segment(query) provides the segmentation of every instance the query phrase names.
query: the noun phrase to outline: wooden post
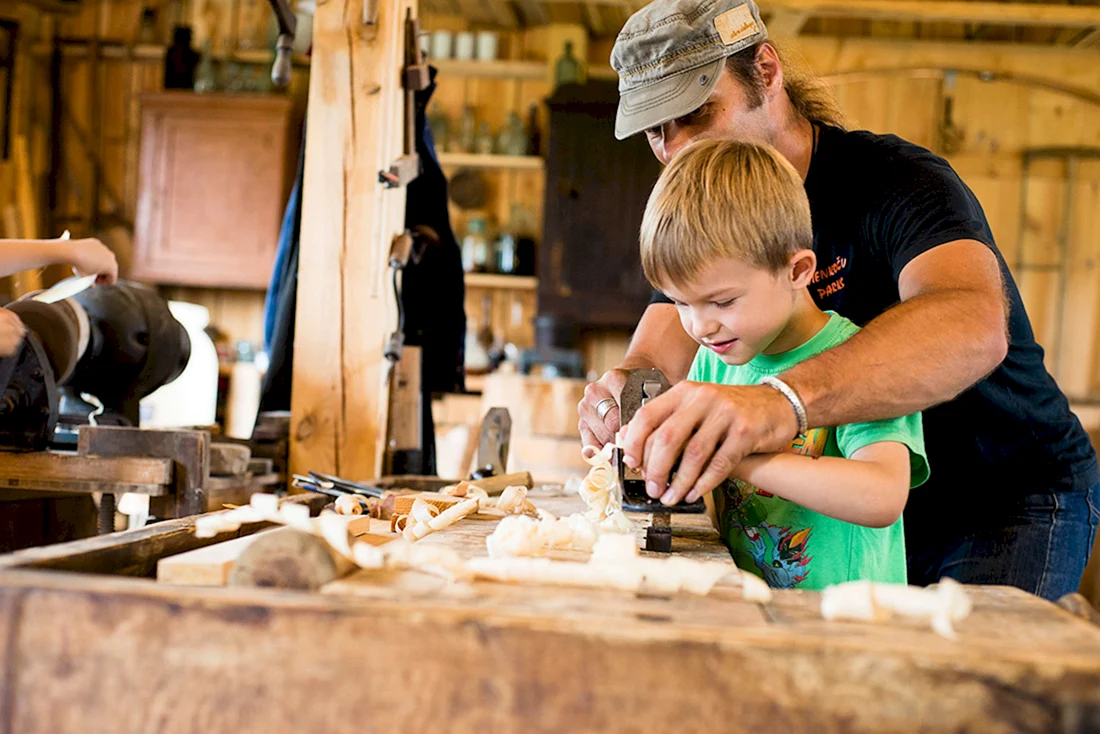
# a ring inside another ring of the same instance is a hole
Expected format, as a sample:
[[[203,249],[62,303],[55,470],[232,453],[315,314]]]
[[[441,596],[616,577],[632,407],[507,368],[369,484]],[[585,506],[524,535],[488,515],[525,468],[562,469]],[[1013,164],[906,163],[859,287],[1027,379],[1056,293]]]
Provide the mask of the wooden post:
[[[385,341],[397,322],[387,260],[391,238],[403,228],[405,189],[385,190],[377,176],[402,154],[403,94],[400,83],[403,54],[403,21],[407,7],[416,12],[416,0],[377,0],[377,24],[363,25],[363,0],[332,0],[318,5],[315,17],[308,111],[292,404],[290,460],[292,472],[320,471],[354,479],[374,478],[380,470],[388,409],[387,364],[382,355]]]

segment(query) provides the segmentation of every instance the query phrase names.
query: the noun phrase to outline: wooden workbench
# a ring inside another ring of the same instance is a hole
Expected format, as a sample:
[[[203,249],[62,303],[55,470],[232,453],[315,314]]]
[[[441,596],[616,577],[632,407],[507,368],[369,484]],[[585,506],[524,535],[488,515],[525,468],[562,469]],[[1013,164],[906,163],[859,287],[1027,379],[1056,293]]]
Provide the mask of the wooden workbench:
[[[133,574],[150,574],[155,557],[198,547],[187,518],[153,527],[0,558],[0,732],[155,732],[566,731],[909,731],[1089,731],[1100,727],[1100,628],[1023,592],[1005,588],[968,588],[976,609],[958,628],[959,640],[942,639],[918,623],[880,626],[822,621],[817,593],[780,591],[769,605],[751,604],[732,597],[638,597],[620,592],[482,584],[449,585],[415,572],[357,573],[310,595],[269,590],[173,587],[142,579],[83,574],[109,562]],[[472,554],[493,524],[471,521],[429,538]],[[698,528],[676,550],[695,555],[718,554],[714,539]]]

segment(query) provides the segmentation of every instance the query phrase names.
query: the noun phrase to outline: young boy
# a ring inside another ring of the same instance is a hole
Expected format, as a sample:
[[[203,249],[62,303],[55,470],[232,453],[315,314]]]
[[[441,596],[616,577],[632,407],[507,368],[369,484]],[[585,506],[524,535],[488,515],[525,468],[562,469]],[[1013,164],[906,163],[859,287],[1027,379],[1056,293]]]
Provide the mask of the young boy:
[[[56,264],[71,264],[79,275],[97,274],[97,284],[110,285],[117,279],[118,266],[115,255],[96,238],[77,240],[30,240],[0,239],[0,277]],[[0,359],[15,354],[22,342],[25,332],[25,327],[17,315],[9,310],[0,307]]]
[[[687,380],[732,385],[756,384],[850,338],[859,329],[849,320],[816,307],[807,288],[817,273],[808,201],[798,174],[780,154],[766,145],[709,139],[688,147],[663,171],[649,199],[641,229],[641,259],[647,279],[676,303],[684,330],[700,344]],[[905,583],[906,561],[901,515],[910,490],[929,477],[919,413],[899,419],[809,430],[784,453],[744,458],[715,496],[720,531],[738,565],[763,577],[772,587],[812,589],[855,579]]]

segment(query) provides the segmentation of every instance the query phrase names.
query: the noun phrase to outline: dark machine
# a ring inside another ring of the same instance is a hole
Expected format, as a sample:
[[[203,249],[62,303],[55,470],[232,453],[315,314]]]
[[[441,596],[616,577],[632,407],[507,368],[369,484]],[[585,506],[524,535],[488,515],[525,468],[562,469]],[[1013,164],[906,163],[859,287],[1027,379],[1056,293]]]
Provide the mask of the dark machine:
[[[178,377],[190,359],[190,340],[184,328],[172,315],[165,300],[149,287],[122,281],[116,285],[93,288],[53,304],[26,299],[6,305],[27,325],[27,335],[17,354],[0,360],[0,450],[31,451],[76,444],[76,426],[88,424],[90,414],[100,425],[139,425],[139,400]]]

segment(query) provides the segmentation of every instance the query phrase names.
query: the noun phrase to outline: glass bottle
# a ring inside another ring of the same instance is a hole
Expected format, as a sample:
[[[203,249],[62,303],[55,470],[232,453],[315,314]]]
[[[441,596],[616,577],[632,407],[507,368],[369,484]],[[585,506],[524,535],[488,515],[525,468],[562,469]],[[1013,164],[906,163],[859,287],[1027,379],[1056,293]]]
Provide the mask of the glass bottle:
[[[519,116],[515,111],[509,112],[507,121],[504,128],[509,133],[505,136],[507,145],[500,148],[500,152],[508,155],[521,156],[526,153],[527,143],[526,134],[523,123]]]
[[[573,41],[566,41],[564,45],[564,50],[563,54],[557,61],[555,67],[555,88],[567,84],[579,84],[581,80],[581,71],[580,64],[573,54]]]
[[[173,43],[166,51],[164,69],[164,89],[193,89],[196,81],[196,68],[200,62],[200,57],[198,52],[191,48],[192,32],[190,26],[176,26],[173,31]]]
[[[476,217],[469,220],[467,226],[467,232],[463,240],[461,251],[463,267],[466,272],[484,272],[488,269],[489,247],[486,235],[486,222],[484,218]]]
[[[449,142],[448,139],[450,122],[445,113],[443,113],[438,103],[433,103],[427,117],[427,121],[432,134],[435,149],[437,152],[447,150]]]
[[[528,111],[527,130],[527,143],[526,154],[532,156],[537,156],[541,154],[541,131],[539,127],[538,116],[538,108],[536,104],[531,104]]]
[[[157,8],[145,7],[142,11],[140,27],[135,41],[136,45],[154,45],[157,41]]]
[[[475,145],[477,153],[483,155],[491,155],[494,151],[494,147],[495,141],[488,122],[482,121],[479,125],[478,132]]]
[[[201,93],[214,91],[217,86],[217,82],[213,64],[212,49],[212,41],[208,39],[204,42],[202,55],[194,75],[194,91]]]
[[[476,123],[471,105],[466,105],[463,110],[457,142],[457,152],[468,153],[473,153],[475,149],[476,135]]]
[[[516,255],[517,255],[516,242],[514,235],[510,232],[503,232],[496,238],[494,249],[494,253],[497,273],[509,275],[516,273],[517,262]]]
[[[512,204],[507,228],[514,240],[515,249],[513,274],[530,276],[535,274],[536,242],[533,234],[534,228],[533,217],[523,204],[517,202]]]

